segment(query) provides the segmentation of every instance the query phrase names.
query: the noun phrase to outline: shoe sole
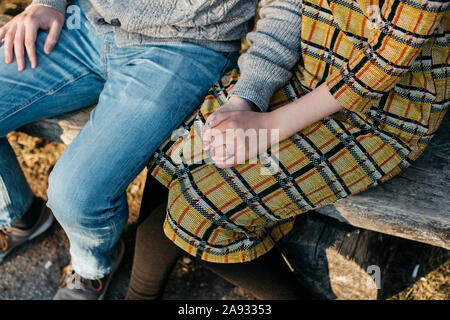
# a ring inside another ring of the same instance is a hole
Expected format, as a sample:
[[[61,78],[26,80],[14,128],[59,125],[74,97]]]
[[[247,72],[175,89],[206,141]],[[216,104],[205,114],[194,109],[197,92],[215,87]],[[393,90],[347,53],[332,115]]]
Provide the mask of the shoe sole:
[[[7,256],[17,248],[30,241],[36,238],[42,234],[46,231],[51,227],[55,220],[52,213],[50,213],[45,222],[28,237],[27,240],[22,243],[18,246],[9,251],[2,254],[0,254],[0,264],[2,263]]]
[[[103,289],[103,291],[99,296],[97,300],[104,300],[107,291],[115,273],[119,267],[121,263],[124,256],[125,250],[125,246],[124,242],[121,238],[119,241],[119,250],[117,259],[112,271]]]

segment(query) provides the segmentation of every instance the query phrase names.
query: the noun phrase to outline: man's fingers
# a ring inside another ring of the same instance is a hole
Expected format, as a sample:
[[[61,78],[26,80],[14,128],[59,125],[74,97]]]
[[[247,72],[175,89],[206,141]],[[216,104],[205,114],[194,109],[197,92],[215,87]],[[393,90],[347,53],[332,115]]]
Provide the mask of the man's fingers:
[[[25,29],[23,25],[19,25],[17,29],[14,39],[14,51],[16,59],[17,67],[18,71],[23,71],[25,68],[25,56],[24,47],[25,33]]]
[[[28,57],[30,61],[31,68],[36,68],[37,66],[36,45],[36,41],[38,29],[37,25],[34,24],[26,28],[25,35],[25,46],[27,53]]]
[[[13,62],[13,57],[14,39],[16,30],[16,26],[12,26],[6,33],[4,42],[4,46],[5,64],[9,64]]]
[[[210,128],[202,132],[202,136],[203,146],[204,150],[205,150],[219,146],[226,142],[225,139],[227,138],[226,131],[222,130],[218,128]]]
[[[63,23],[60,22],[56,20],[52,23],[47,38],[44,45],[44,51],[46,54],[50,54],[57,42],[63,26]]]

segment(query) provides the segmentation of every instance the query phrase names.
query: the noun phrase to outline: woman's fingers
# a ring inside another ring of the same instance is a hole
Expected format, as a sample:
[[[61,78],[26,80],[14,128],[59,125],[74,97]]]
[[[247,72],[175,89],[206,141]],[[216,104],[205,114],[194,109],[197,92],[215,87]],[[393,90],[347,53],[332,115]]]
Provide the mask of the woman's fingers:
[[[226,120],[229,119],[232,114],[232,112],[228,112],[216,111],[206,119],[205,123],[206,123],[204,127],[203,128],[203,132],[206,132],[211,129],[217,127],[221,123]]]
[[[202,132],[202,138],[203,146],[204,150],[210,149],[209,148],[209,146],[212,141],[213,131],[215,131],[220,124],[227,120],[232,116],[233,112],[219,112],[217,111],[214,113],[206,119],[206,125],[203,127]]]
[[[229,153],[226,145],[222,145],[217,147],[211,148],[211,156],[213,159],[214,160],[224,160],[229,157],[233,155]]]
[[[25,46],[28,57],[30,62],[31,68],[34,68],[33,69],[37,67],[36,44],[36,40],[38,31],[38,26],[36,25],[32,25],[27,28],[26,27],[25,36]]]
[[[50,54],[57,42],[63,26],[63,25],[64,24],[57,20],[54,20],[50,27],[50,29],[46,40],[44,46],[44,51],[46,54]]]
[[[232,166],[236,164],[235,161],[235,155],[229,151],[227,145],[224,145],[211,149],[211,157],[215,165],[221,168],[231,167]]]
[[[210,128],[214,128],[215,127],[224,121],[229,118],[232,113],[233,112],[223,111],[215,111],[211,116],[206,119],[206,126]]]
[[[201,134],[203,148],[205,151],[209,149],[212,136],[212,132],[211,129],[205,129],[205,127],[203,127]]]
[[[24,47],[25,33],[25,29],[24,25],[19,25],[17,28],[15,35],[13,45],[14,43],[14,52],[18,71],[23,71],[25,68],[25,56]]]

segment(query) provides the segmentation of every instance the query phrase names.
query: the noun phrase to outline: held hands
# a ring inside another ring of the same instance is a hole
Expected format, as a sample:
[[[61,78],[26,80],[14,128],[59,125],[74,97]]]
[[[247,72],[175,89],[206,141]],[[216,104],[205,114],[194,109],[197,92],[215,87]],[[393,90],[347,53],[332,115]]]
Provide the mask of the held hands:
[[[23,71],[25,68],[25,49],[26,51],[32,68],[37,68],[37,59],[35,46],[38,30],[41,29],[49,31],[44,47],[44,51],[47,55],[52,51],[57,42],[64,23],[64,15],[60,12],[52,8],[37,5],[30,7],[14,18],[0,29],[0,42],[4,40],[5,59],[5,63],[9,64],[13,62],[15,55],[18,71]]]
[[[225,105],[211,115],[206,120],[206,124],[202,131],[203,150],[209,151],[215,165],[220,168],[226,168],[243,163],[247,160],[252,158],[263,152],[273,144],[271,140],[271,128],[275,124],[271,122],[271,118],[270,113],[255,112],[250,103],[238,97],[232,96]]]
[[[206,120],[207,125],[202,129],[203,150],[209,150],[212,158],[216,165],[221,168],[227,168],[244,162],[267,150],[268,148],[326,117],[327,117],[344,108],[330,93],[325,82],[301,98],[282,107],[269,112],[253,112],[249,103],[239,97],[231,97],[229,101]]]

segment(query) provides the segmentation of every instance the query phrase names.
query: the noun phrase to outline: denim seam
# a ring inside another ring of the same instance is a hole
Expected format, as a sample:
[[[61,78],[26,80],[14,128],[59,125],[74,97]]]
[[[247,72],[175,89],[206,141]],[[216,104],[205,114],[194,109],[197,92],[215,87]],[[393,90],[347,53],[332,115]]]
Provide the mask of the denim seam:
[[[220,72],[220,76],[219,81],[222,78],[225,72],[225,71],[230,63],[231,61],[229,60],[231,60],[229,56],[230,55],[226,56],[226,61],[221,71]],[[216,83],[218,81],[217,79]]]
[[[43,94],[37,94],[28,99],[28,101],[4,114],[1,118],[0,116],[0,122],[3,121],[8,118],[30,106],[32,104],[45,97],[55,93],[71,83],[72,83],[90,74],[92,72],[88,71],[86,72],[81,74],[75,77],[68,81],[63,81],[58,83],[51,89],[42,93]]]

